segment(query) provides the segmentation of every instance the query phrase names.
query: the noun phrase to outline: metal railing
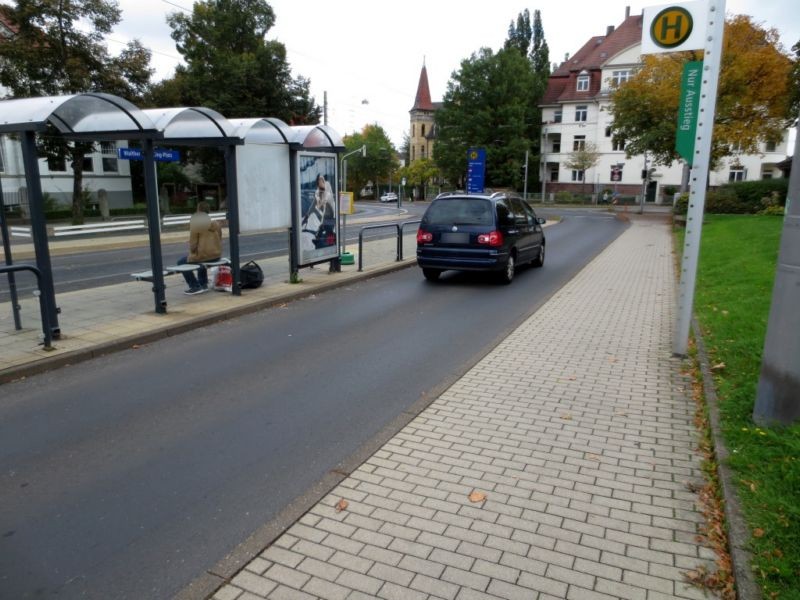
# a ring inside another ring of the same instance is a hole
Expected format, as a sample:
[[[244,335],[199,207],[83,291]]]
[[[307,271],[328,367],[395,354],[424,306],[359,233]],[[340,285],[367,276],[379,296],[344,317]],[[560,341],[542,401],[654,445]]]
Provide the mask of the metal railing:
[[[395,228],[396,234],[399,238],[401,228],[399,224],[395,223],[388,223],[390,224],[371,225],[360,228],[358,246],[358,270],[359,272],[363,271],[363,235],[365,231],[391,227]],[[399,253],[396,260],[399,260]]]
[[[420,219],[401,223],[392,223],[366,226],[361,228],[359,232],[358,251],[358,272],[363,271],[363,236],[365,231],[374,230],[391,227],[395,228],[396,242],[396,261],[403,261],[403,230],[406,225],[421,223]]]
[[[46,299],[43,294],[38,293],[41,316],[43,335],[44,333],[44,347],[48,350],[52,348],[52,333],[49,321],[48,312],[45,305]],[[0,266],[0,273],[8,273],[13,282],[13,274],[22,271],[29,271],[33,272],[37,279],[37,292],[42,288],[42,276],[40,270],[35,266],[23,264],[17,265],[8,265]],[[20,308],[16,302],[12,301],[15,323],[19,323],[19,312]]]
[[[398,260],[403,260],[403,237],[404,235],[403,230],[406,225],[413,224],[420,224],[422,220],[413,220],[411,221],[407,221],[403,222],[400,226],[400,231],[398,239]]]

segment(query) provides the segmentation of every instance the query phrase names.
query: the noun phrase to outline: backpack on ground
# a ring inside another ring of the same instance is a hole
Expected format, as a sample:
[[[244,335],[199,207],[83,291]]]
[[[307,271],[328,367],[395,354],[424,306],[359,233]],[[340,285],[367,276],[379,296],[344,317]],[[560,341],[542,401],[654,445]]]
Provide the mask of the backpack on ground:
[[[250,261],[240,267],[240,285],[241,289],[254,289],[261,286],[264,278],[263,272],[260,266],[254,261]]]

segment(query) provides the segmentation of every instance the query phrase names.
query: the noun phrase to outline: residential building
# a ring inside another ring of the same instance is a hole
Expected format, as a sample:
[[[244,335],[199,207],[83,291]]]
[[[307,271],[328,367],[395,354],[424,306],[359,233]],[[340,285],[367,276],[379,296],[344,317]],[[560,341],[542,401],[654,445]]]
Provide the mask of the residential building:
[[[627,81],[641,64],[642,15],[633,15],[626,9],[625,19],[619,27],[609,26],[604,36],[591,37],[572,58],[567,58],[550,76],[547,89],[540,106],[542,110],[542,155],[540,171],[547,195],[563,190],[579,193],[601,194],[605,190],[616,191],[623,195],[644,195],[647,202],[673,201],[664,197],[664,187],[680,187],[684,163],[676,160],[671,167],[653,166],[643,154],[626,158],[624,142],[611,135],[610,94],[614,87]],[[723,159],[717,169],[710,174],[709,185],[718,186],[731,181],[755,180],[783,176],[779,164],[786,159],[788,152],[788,130],[780,144],[762,144],[760,154],[734,156]],[[585,172],[569,169],[565,164],[572,152],[583,147],[591,142],[601,155],[598,164]],[[647,180],[642,179],[645,169],[650,174]]]

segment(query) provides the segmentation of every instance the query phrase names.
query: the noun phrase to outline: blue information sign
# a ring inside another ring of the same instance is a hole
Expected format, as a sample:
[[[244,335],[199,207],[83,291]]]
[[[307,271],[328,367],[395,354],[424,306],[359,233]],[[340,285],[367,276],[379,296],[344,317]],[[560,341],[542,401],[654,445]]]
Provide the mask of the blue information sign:
[[[180,160],[180,152],[176,150],[156,148],[154,150],[154,157],[156,161],[163,162],[176,162]],[[125,160],[142,160],[142,153],[141,149],[135,148],[126,148],[120,147],[118,150],[118,158]]]
[[[483,193],[484,189],[486,153],[484,148],[469,148],[467,155],[467,193]]]

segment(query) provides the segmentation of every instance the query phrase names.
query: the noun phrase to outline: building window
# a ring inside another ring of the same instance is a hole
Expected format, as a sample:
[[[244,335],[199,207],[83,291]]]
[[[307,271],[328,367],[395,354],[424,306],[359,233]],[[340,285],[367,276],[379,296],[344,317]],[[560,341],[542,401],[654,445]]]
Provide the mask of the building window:
[[[772,172],[766,171],[762,173],[762,179],[772,179],[773,177],[773,176]]]
[[[421,124],[421,137],[425,137],[425,124]]]
[[[729,182],[733,182],[744,181],[746,173],[744,167],[731,167],[729,174]]]
[[[421,159],[425,159],[425,146],[421,146],[420,149],[420,157]]]
[[[561,141],[560,137],[558,138],[553,140],[552,145],[552,152],[555,153],[560,153],[561,151]]]
[[[83,172],[89,173],[94,172],[94,164],[92,156],[84,156],[83,161]]]
[[[577,105],[575,112],[575,122],[583,122],[587,121],[588,111],[588,105]]]
[[[573,151],[581,151],[585,150],[585,145],[586,143],[585,136],[581,135],[582,136],[574,136],[573,145]]]
[[[110,172],[114,173],[118,172],[118,163],[116,142],[102,142],[101,146],[102,162],[102,168],[104,173]]]
[[[625,140],[618,137],[614,137],[612,141],[612,151],[624,151],[625,149]]]
[[[550,174],[549,181],[552,182],[558,182],[559,178],[559,164],[555,164],[550,167]]]
[[[612,133],[612,130],[610,126],[607,126],[605,129],[605,137],[611,137]]]
[[[48,170],[51,172],[66,172],[66,162],[64,157],[48,157],[47,162]]]
[[[765,152],[776,152],[776,143],[773,141],[769,141],[765,143]]]
[[[0,135],[0,173],[5,172],[5,136]]]
[[[412,124],[412,129],[411,136],[412,138],[416,137],[415,134],[415,124]]]
[[[559,108],[554,110],[554,118],[553,122],[556,123],[561,123],[562,121],[562,110],[563,109]]]
[[[590,78],[589,74],[581,73],[577,79],[577,88],[576,86],[577,91],[588,91],[589,89]]]
[[[572,170],[572,181],[575,182],[583,182],[584,180],[584,171],[582,170]]]
[[[613,71],[610,80],[612,87],[617,87],[621,85],[629,80],[631,76],[631,70],[619,70],[617,71]]]

